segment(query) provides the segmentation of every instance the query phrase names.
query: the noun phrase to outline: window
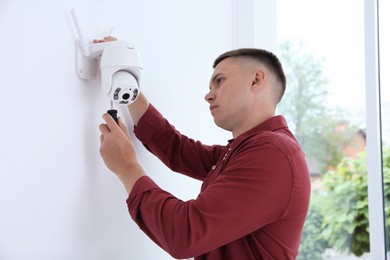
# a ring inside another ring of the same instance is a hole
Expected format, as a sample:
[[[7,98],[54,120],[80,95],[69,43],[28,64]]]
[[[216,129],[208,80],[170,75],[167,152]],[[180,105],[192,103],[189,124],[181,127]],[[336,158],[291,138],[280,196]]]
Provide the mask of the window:
[[[290,126],[306,152],[312,180],[312,191],[311,204],[304,231],[298,259],[364,259],[369,257],[370,245],[368,211],[366,130],[365,61],[364,30],[364,2],[353,0],[332,1],[326,0],[313,1],[309,0],[278,0],[277,5],[277,28],[278,54],[284,66],[288,80],[287,89],[284,99],[280,105],[279,112],[285,116]]]

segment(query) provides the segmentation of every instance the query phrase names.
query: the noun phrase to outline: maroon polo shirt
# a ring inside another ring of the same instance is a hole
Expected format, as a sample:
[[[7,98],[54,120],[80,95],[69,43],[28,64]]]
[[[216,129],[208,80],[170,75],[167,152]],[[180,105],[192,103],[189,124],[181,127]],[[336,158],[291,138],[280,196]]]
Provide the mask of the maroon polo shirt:
[[[129,211],[132,218],[151,239],[175,258],[188,258],[217,260],[266,259],[295,259],[297,255],[304,223],[308,209],[310,194],[310,181],[307,165],[300,146],[288,128],[284,117],[280,116],[273,117],[228,142],[227,146],[215,145],[206,145],[180,134],[151,104],[135,129],[135,134],[148,150],[154,154],[172,170],[203,181],[200,193],[196,199],[184,201],[161,189],[147,176],[140,178],[135,184],[127,200]]]

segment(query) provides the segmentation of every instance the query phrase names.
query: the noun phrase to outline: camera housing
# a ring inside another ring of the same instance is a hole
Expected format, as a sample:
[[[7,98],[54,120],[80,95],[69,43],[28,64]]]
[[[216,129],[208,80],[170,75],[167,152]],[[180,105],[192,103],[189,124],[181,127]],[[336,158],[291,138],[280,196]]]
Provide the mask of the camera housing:
[[[121,105],[126,105],[135,101],[140,91],[140,82],[142,70],[142,63],[140,55],[135,46],[128,42],[124,41],[114,41],[99,43],[89,43],[83,50],[82,41],[78,40],[76,43],[76,73],[80,79],[87,80],[92,80],[98,75],[98,71],[100,67],[101,82],[101,86],[104,93],[109,96],[111,101]]]
[[[71,9],[71,15],[77,32],[79,37],[75,43],[75,60],[76,64],[75,68],[77,76],[81,79],[86,80],[92,80],[98,75],[98,65],[100,61],[101,82],[101,86],[105,94],[109,96],[112,101],[121,105],[126,105],[135,101],[140,91],[140,81],[142,69],[142,62],[138,51],[131,43],[124,41],[111,41],[95,43],[87,42],[84,37],[81,30],[75,10]]]
[[[126,105],[135,101],[140,91],[140,80],[142,68],[142,62],[139,53],[135,47],[127,42],[121,41],[117,41],[113,42],[110,42],[103,50],[100,63],[101,79],[102,90],[109,96],[111,100],[121,105]]]

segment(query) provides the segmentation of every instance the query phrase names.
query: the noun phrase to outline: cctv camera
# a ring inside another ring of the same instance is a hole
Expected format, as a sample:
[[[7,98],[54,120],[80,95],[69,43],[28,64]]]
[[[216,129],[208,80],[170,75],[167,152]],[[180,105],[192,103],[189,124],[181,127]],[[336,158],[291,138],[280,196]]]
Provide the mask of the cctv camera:
[[[140,80],[142,68],[142,64],[139,53],[135,47],[127,42],[119,41],[111,42],[103,49],[100,63],[101,75],[101,82],[103,90],[114,102],[124,105],[129,104],[135,101],[140,91]]]
[[[100,57],[101,82],[103,91],[115,102],[119,104],[129,104],[135,101],[140,91],[140,80],[142,69],[142,64],[140,56],[134,45],[124,41],[112,41],[100,43],[87,43],[84,39],[74,10],[72,8],[71,12],[74,23],[80,39],[76,39],[76,73],[80,79],[87,80],[93,79],[97,74],[98,61]]]
[[[117,71],[119,72],[115,72],[112,76],[112,85],[110,94],[110,98],[114,101],[120,104],[128,104],[134,102],[137,97],[139,92],[139,88],[138,83],[136,79],[132,74],[127,71]]]

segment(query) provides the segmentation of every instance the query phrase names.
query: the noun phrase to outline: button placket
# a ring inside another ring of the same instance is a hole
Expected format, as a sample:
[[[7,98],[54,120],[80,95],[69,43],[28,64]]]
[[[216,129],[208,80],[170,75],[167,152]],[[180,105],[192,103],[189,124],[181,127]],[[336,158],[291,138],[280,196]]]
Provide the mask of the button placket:
[[[231,150],[231,147],[228,147],[227,151],[224,155],[222,159],[222,161],[224,161]],[[214,164],[211,168],[211,170],[215,170],[217,166],[215,165]]]
[[[212,166],[210,171],[202,185],[201,190],[202,191],[204,191],[210,183],[216,179],[219,174],[221,170],[221,169],[217,167],[223,167],[223,165],[224,161],[229,153],[232,149],[229,147],[224,155],[223,159],[216,162],[216,164]]]
[[[224,155],[223,159],[224,161],[231,150],[231,147],[229,147],[228,150]]]

